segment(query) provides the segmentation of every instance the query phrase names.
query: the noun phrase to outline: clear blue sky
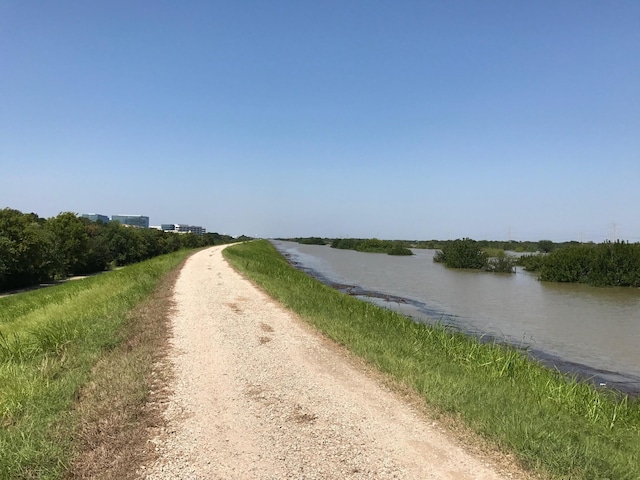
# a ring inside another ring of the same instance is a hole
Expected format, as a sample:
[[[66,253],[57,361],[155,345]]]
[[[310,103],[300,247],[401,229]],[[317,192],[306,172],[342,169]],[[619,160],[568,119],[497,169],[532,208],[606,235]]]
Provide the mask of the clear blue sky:
[[[0,0],[0,205],[50,218],[61,212],[149,215],[151,223],[190,223],[231,235],[362,237],[421,239],[471,238],[531,240],[603,240],[614,236],[640,242],[640,1],[551,0],[517,1],[238,0],[220,1],[65,1]]]

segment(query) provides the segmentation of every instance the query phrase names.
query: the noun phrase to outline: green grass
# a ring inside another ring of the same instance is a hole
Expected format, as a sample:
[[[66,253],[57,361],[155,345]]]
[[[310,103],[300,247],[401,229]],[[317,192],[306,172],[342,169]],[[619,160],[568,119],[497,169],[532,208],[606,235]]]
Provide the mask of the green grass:
[[[72,462],[74,435],[78,427],[78,415],[74,408],[81,390],[92,379],[92,370],[99,360],[123,340],[123,327],[127,321],[129,312],[152,292],[164,275],[176,268],[191,252],[181,251],[93,277],[0,299],[0,479],[60,478]]]
[[[564,479],[640,479],[640,401],[595,388],[542,366],[517,349],[495,344],[487,344],[443,327],[419,324],[393,312],[339,293],[291,267],[267,241],[257,241],[234,246],[224,250],[224,254],[238,270],[253,280],[279,301],[338,343],[421,395],[428,404],[459,419],[488,441],[504,451],[513,452],[525,467],[553,478]]]

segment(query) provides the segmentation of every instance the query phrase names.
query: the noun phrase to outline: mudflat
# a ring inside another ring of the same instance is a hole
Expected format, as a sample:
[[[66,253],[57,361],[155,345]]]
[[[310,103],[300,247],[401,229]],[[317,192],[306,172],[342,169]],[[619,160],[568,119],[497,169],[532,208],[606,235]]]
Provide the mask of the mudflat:
[[[215,246],[192,255],[182,269],[174,288],[174,310],[171,315],[172,334],[169,360],[173,375],[169,398],[164,412],[166,427],[152,441],[152,448],[157,449],[158,459],[138,472],[148,479],[490,479],[519,478],[517,473],[470,448],[383,382],[379,376],[314,330],[232,269],[222,257],[223,246]]]

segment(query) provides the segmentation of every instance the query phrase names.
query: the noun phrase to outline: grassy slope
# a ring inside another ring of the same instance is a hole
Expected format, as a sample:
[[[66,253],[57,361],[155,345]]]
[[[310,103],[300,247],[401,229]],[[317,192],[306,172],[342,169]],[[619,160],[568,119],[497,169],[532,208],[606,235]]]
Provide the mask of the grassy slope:
[[[127,327],[130,311],[152,293],[162,279],[179,265],[190,252],[181,251],[94,277],[0,299],[0,478],[59,478],[69,471],[74,450],[78,449],[77,440],[83,412],[78,410],[80,392],[90,392],[88,386],[95,382],[99,364],[120,346],[129,334]],[[121,365],[117,371],[124,383],[134,387],[139,379],[129,365]],[[144,402],[146,391],[134,388],[129,395],[129,401]],[[112,399],[117,395],[111,390]]]
[[[420,394],[428,404],[460,418],[474,430],[504,450],[514,452],[525,466],[555,478],[588,479],[600,478],[640,479],[640,402],[597,390],[589,385],[573,381],[528,359],[517,350],[497,345],[487,345],[439,326],[433,327],[417,324],[395,313],[344,295],[325,286],[291,267],[267,241],[259,241],[230,247],[223,252],[236,268],[264,288],[267,292],[334,340]]]

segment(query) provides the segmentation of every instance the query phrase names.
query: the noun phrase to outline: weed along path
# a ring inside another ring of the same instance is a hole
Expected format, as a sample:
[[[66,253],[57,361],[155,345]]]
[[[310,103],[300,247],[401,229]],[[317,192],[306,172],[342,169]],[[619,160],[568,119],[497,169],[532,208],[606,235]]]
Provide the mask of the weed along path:
[[[174,289],[175,310],[172,316],[172,340],[169,358],[174,374],[165,413],[166,427],[151,443],[158,453],[157,461],[138,470],[141,476],[148,479],[496,479],[519,477],[467,448],[383,383],[377,376],[271,299],[232,269],[222,257],[222,246],[202,250],[188,259],[179,276]]]

